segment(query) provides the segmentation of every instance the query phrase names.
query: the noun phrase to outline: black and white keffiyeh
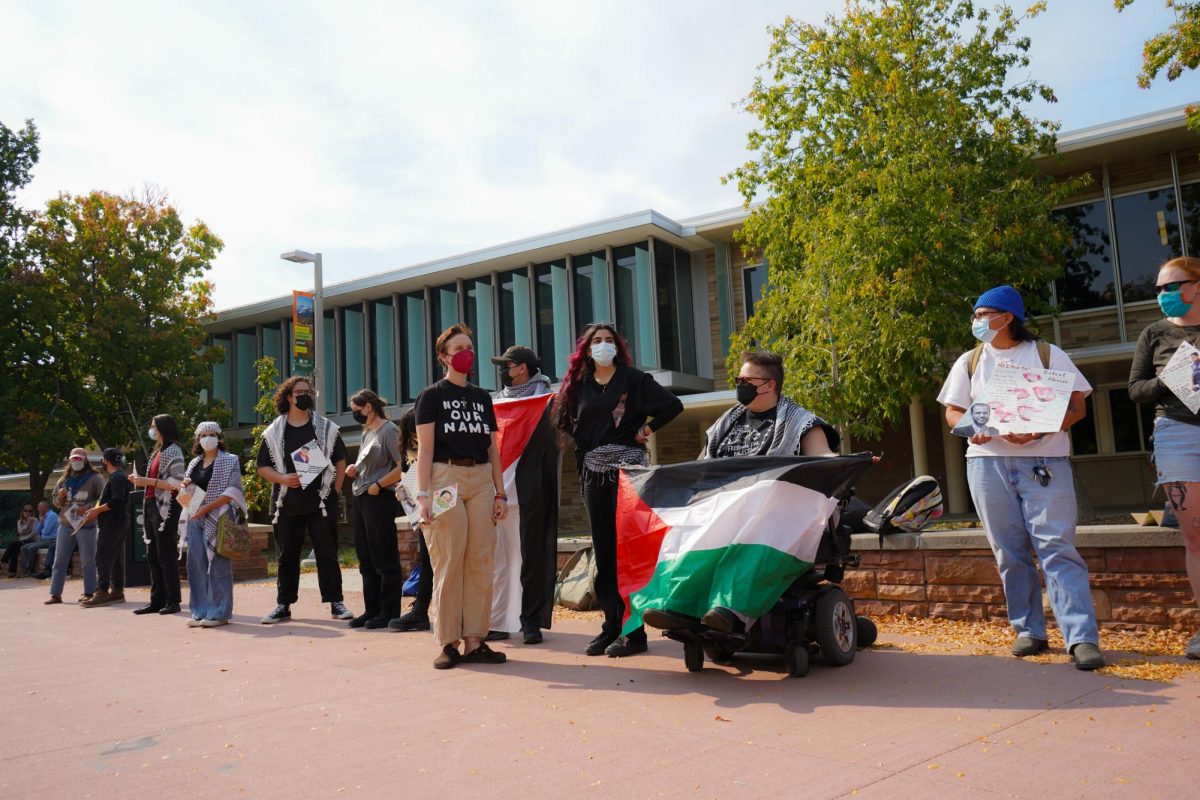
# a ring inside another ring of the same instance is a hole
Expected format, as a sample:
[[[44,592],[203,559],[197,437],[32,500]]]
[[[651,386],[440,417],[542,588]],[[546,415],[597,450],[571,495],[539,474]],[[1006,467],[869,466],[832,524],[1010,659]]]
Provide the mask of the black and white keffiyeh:
[[[320,496],[322,517],[326,515],[326,499],[331,491],[334,469],[332,454],[339,429],[337,425],[325,417],[314,413],[311,416],[318,446],[330,463],[321,476]],[[275,470],[282,474],[289,474],[286,466],[283,440],[286,415],[279,415],[264,431],[263,440],[267,447],[269,456]],[[272,522],[277,522],[288,487],[276,484],[273,488],[273,512]]]
[[[785,397],[781,397],[777,406],[776,419],[771,430],[771,441],[765,455],[798,455],[801,451],[801,442],[805,434],[815,425],[820,425],[828,431],[833,430],[812,412]],[[715,458],[721,444],[734,428],[742,423],[747,411],[745,406],[738,404],[723,414],[707,431],[704,458]],[[835,442],[830,449],[837,450]]]

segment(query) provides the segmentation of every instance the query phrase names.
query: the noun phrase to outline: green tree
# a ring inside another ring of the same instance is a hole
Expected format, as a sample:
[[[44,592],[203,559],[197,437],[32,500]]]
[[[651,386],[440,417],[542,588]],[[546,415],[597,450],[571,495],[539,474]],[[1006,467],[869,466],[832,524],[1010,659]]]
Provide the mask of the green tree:
[[[912,397],[929,396],[947,371],[947,352],[964,346],[973,297],[1000,282],[1039,288],[1025,294],[1031,302],[1059,272],[1068,234],[1049,214],[1078,185],[1041,179],[1032,157],[1054,152],[1057,125],[1032,118],[1024,108],[1033,100],[1055,101],[1049,86],[1013,75],[1028,66],[1029,39],[1016,35],[1023,18],[1004,5],[992,13],[964,0],[850,0],[844,13],[815,26],[791,19],[772,29],[769,55],[743,105],[760,123],[747,142],[755,157],[731,173],[748,205],[765,194],[740,233],[743,244],[768,258],[770,287],[733,348],[764,347],[784,354],[788,377],[786,392],[852,433],[870,435],[897,419]]]
[[[1175,22],[1165,31],[1146,41],[1143,50],[1143,65],[1137,79],[1139,86],[1146,90],[1164,69],[1169,82],[1180,77],[1185,70],[1195,70],[1200,64],[1200,2],[1189,2],[1185,0],[1164,0],[1165,7],[1175,13]],[[1200,133],[1200,106],[1191,106],[1188,110],[1188,127]],[[1114,0],[1114,6],[1120,12],[1135,0]]]
[[[268,511],[272,485],[258,474],[256,460],[262,441],[264,432],[278,414],[274,404],[274,394],[279,381],[279,371],[274,358],[267,356],[255,362],[256,385],[260,396],[254,408],[263,421],[252,429],[253,435],[251,449],[245,453],[243,461],[243,485],[248,506],[252,510],[263,512]]]
[[[202,325],[211,308],[211,285],[202,277],[223,243],[200,221],[187,228],[166,198],[148,193],[144,198],[121,197],[99,191],[81,197],[62,196],[50,201],[29,232],[27,242],[33,262],[29,288],[38,302],[28,318],[39,346],[34,366],[52,377],[55,396],[76,415],[97,447],[138,443],[149,419],[155,413],[173,413],[183,422],[201,416],[200,391],[208,385],[215,352],[205,350],[206,337]]]

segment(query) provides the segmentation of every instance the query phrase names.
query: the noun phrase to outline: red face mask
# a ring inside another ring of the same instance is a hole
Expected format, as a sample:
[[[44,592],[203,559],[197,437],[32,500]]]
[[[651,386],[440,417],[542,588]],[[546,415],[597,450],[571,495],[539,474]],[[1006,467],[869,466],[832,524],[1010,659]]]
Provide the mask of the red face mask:
[[[453,355],[450,361],[451,367],[456,371],[463,374],[469,373],[475,361],[475,354],[473,350],[468,350],[464,349],[459,351]]]

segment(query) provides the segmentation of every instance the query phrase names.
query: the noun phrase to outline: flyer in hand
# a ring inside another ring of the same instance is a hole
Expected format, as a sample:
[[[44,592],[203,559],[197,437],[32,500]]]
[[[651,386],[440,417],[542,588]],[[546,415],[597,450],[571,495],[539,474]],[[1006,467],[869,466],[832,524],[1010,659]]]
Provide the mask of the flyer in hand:
[[[411,525],[416,526],[420,521],[420,509],[416,499],[417,486],[415,465],[405,473],[395,491],[397,500],[400,502]],[[431,492],[432,500],[432,516],[437,517],[457,504],[458,500],[457,496],[458,490],[457,483]]]
[[[1180,345],[1172,357],[1164,367],[1159,379],[1195,414],[1200,410],[1200,350],[1185,340]]]
[[[1022,366],[1007,361],[996,365],[980,399],[991,411],[986,423],[999,432],[995,435],[1034,433],[1052,433],[1060,430],[1075,383],[1075,375],[1069,372]]]
[[[328,459],[320,449],[315,439],[291,453],[291,457],[296,473],[300,476],[301,488],[306,488],[323,473],[330,463]]]

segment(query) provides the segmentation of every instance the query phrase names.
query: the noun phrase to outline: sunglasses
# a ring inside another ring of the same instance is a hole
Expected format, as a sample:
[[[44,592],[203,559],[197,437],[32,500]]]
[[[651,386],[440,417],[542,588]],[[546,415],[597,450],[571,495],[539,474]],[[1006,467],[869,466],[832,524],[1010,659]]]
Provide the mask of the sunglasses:
[[[1193,279],[1186,279],[1188,280],[1173,281],[1159,285],[1155,287],[1156,294],[1160,294],[1166,291],[1174,292],[1179,291],[1184,284],[1194,283],[1197,281]]]
[[[749,377],[742,377],[740,376],[734,379],[735,385],[745,385],[760,386],[772,379],[767,378]]]

